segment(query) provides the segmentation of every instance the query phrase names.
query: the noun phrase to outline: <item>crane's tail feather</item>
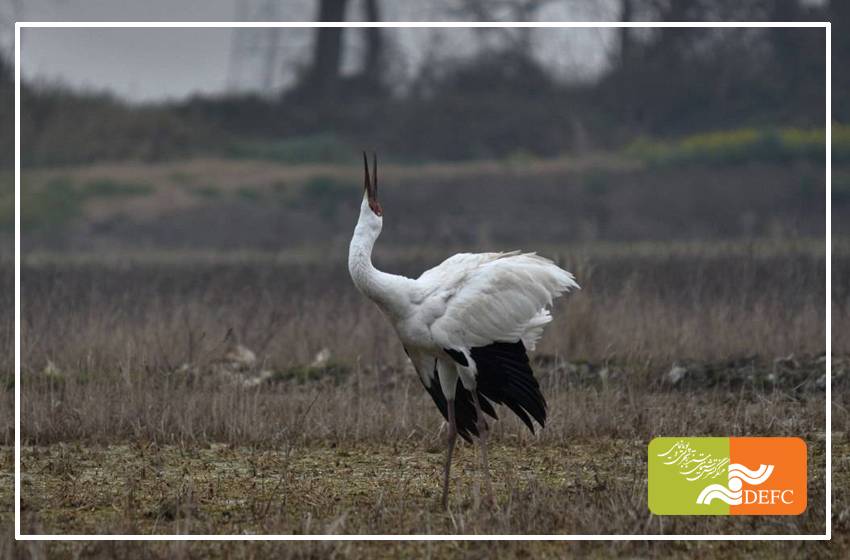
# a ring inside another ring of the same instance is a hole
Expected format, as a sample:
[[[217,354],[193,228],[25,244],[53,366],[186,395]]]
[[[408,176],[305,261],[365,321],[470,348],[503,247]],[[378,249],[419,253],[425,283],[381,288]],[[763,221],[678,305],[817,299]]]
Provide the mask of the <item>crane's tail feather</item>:
[[[523,343],[519,341],[514,343],[498,342],[482,347],[473,347],[469,354],[475,362],[477,373],[477,391],[482,411],[493,418],[499,419],[492,403],[503,404],[513,411],[534,434],[535,430],[532,419],[536,421],[541,427],[545,425],[547,404],[534,377]],[[458,379],[455,396],[455,416],[458,433],[467,441],[471,441],[471,436],[478,436],[477,418],[471,393]],[[428,390],[443,416],[447,418],[447,403],[436,373]],[[448,354],[459,363],[466,360],[460,351]]]
[[[540,390],[538,382],[534,376],[522,341],[512,342],[498,342],[482,347],[472,347],[470,354],[475,363],[477,371],[477,390],[492,402],[505,405],[515,413],[534,434],[533,418],[542,428],[545,424],[547,404]]]
[[[471,392],[464,387],[458,379],[455,395],[455,413],[456,427],[459,435],[468,442],[472,442],[472,436],[478,436],[477,417]],[[436,369],[430,387],[425,387],[434,401],[443,417],[448,420],[447,403]],[[483,412],[494,419],[499,419],[492,404],[482,393],[478,391],[480,405]]]

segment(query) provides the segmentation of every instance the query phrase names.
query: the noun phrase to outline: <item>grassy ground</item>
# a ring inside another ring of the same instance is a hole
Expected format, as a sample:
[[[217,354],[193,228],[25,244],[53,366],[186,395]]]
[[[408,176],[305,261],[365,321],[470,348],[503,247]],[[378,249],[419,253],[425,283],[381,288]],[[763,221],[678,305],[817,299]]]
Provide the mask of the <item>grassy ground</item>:
[[[25,448],[24,531],[107,532],[361,533],[509,533],[526,534],[634,532],[665,533],[805,533],[823,530],[822,442],[805,433],[809,446],[809,508],[803,516],[788,518],[656,518],[645,510],[645,441],[614,439],[559,445],[513,441],[502,435],[493,449],[493,470],[499,501],[497,509],[475,507],[474,451],[466,445],[459,448],[450,514],[437,507],[441,454],[435,437],[389,444],[318,445],[263,449],[222,444],[202,445],[115,444],[107,446],[73,443]],[[833,543],[600,543],[596,544],[528,543],[261,543],[241,544],[41,543],[19,544],[14,550],[17,557],[87,557],[164,558],[251,557],[271,553],[283,558],[348,557],[390,558],[409,554],[455,558],[561,557],[566,550],[599,558],[617,554],[647,557],[776,557],[842,557],[850,543],[847,538],[848,438],[839,434],[833,450],[835,465],[833,489],[836,494]],[[0,496],[4,511],[10,511],[11,494],[5,489]],[[3,448],[3,465],[11,464],[11,449]]]
[[[818,533],[824,528],[824,461],[823,258],[816,245],[799,245],[656,247],[652,250],[565,252],[562,257],[586,288],[563,300],[533,362],[551,411],[546,428],[533,437],[510,414],[495,426],[493,460],[499,506],[493,510],[476,508],[473,479],[474,450],[464,445],[457,459],[451,515],[436,507],[443,447],[439,415],[410,369],[383,318],[347,284],[345,270],[313,261],[242,259],[83,260],[39,258],[26,261],[23,271],[23,530],[36,532],[347,533]],[[646,509],[645,448],[652,436],[669,435],[788,435],[804,437],[810,449],[809,510],[798,518],[653,518]],[[847,454],[846,339],[835,339],[836,460]],[[384,257],[387,267],[402,272],[422,270],[429,256]],[[836,325],[845,322],[847,292],[838,285],[832,301]],[[11,440],[10,408],[4,408],[6,442]],[[850,265],[850,259],[833,259],[838,275]],[[838,501],[836,513],[850,519],[846,503]],[[680,380],[669,376],[673,365],[685,369]],[[849,481],[835,478],[836,496]]]
[[[492,449],[492,472],[499,501],[498,508],[476,507],[475,457],[471,446],[460,447],[449,515],[439,507],[439,484],[443,455],[442,442],[397,442],[393,445],[377,443],[299,448],[290,452],[219,445],[204,446],[116,445],[103,447],[72,444],[26,448],[24,455],[24,530],[35,532],[84,533],[169,533],[346,534],[461,534],[727,533],[750,534],[785,533],[798,534],[823,532],[823,442],[810,439],[810,505],[804,516],[786,518],[661,518],[650,515],[646,506],[646,442],[614,439],[554,446],[499,441]],[[850,448],[844,440],[833,451],[843,456]]]
[[[586,160],[525,161],[423,166],[384,166],[386,228],[375,254],[379,268],[414,275],[456,250],[535,248],[575,272],[584,290],[561,301],[533,364],[551,408],[547,427],[533,437],[512,417],[495,425],[492,459],[499,504],[493,509],[475,507],[474,448],[462,445],[455,466],[451,513],[436,506],[443,452],[440,416],[415,377],[385,320],[351,286],[343,262],[359,190],[353,169],[212,160],[151,165],[126,164],[29,172],[24,187],[33,200],[23,268],[23,530],[37,532],[327,533],[819,533],[824,528],[824,270],[821,168],[803,162],[792,169],[760,164],[711,170],[693,167],[648,170],[633,161]],[[793,518],[656,518],[646,508],[645,446],[654,435],[787,435],[803,437],[809,445],[809,509]],[[839,243],[833,258],[834,441],[834,530],[839,537],[833,545],[753,543],[579,544],[568,549],[588,556],[769,557],[777,555],[840,556],[850,547],[850,495],[847,400],[850,294],[841,279],[850,271],[847,246]],[[292,545],[67,543],[0,549],[0,555],[90,557],[253,557],[270,552],[285,557],[426,555],[440,557],[560,557],[566,545],[549,543],[311,544]],[[2,477],[11,481],[11,390],[0,403]],[[8,484],[0,490],[3,518],[9,520],[11,496]],[[0,291],[0,308],[11,311],[10,284]],[[0,326],[0,341],[11,345],[11,331]],[[669,376],[674,365],[686,370],[679,382]],[[11,371],[10,356],[0,357],[0,371]],[[772,198],[752,185],[772,184]]]
[[[39,558],[47,555],[58,558],[152,558],[156,559],[187,558],[260,558],[269,557],[289,559],[352,558],[395,558],[406,557],[482,559],[500,559],[529,558],[558,559],[567,556],[600,559],[622,556],[641,558],[735,558],[772,559],[777,557],[796,558],[843,558],[842,552],[847,546],[847,537],[839,534],[831,543],[815,542],[639,542],[487,542],[310,542],[154,543],[122,542],[32,543],[17,546],[16,552],[20,558]]]
[[[222,356],[234,337],[258,355],[259,367],[284,375],[288,369],[310,364],[317,353],[327,347],[334,361],[349,369],[358,363],[401,369],[407,362],[392,330],[374,306],[358,293],[349,280],[343,257],[333,253],[329,263],[251,259],[241,261],[190,259],[178,254],[169,260],[154,262],[37,262],[22,269],[24,287],[24,368],[42,374],[50,362],[60,369],[92,376],[120,371],[127,377],[173,372],[184,365],[205,367]],[[800,244],[781,254],[751,246],[727,253],[700,246],[679,254],[656,246],[656,253],[586,253],[567,248],[547,253],[576,274],[584,289],[558,301],[554,320],[539,347],[539,353],[598,363],[653,364],[660,369],[678,360],[718,360],[759,355],[767,359],[795,354],[816,354],[824,350],[825,327],[824,257]],[[416,255],[395,258],[380,251],[377,265],[389,271],[414,275],[440,260]],[[846,316],[847,293],[837,282],[833,301],[836,325],[840,328]],[[850,268],[850,258],[835,258],[835,274]],[[846,337],[836,338],[836,352],[848,352]]]
[[[23,465],[24,529],[36,532],[351,533],[537,534],[578,533],[814,533],[823,530],[823,393],[816,387],[823,370],[815,359],[785,374],[780,384],[768,389],[759,380],[778,370],[776,364],[704,364],[689,386],[671,386],[659,381],[651,389],[623,378],[603,382],[600,369],[585,373],[537,364],[552,414],[546,428],[535,438],[510,416],[494,426],[492,459],[499,508],[479,510],[474,499],[474,449],[462,445],[456,463],[451,515],[441,512],[437,504],[443,448],[438,414],[409,372],[390,387],[379,391],[380,371],[363,371],[341,383],[291,381],[249,388],[213,379],[202,385],[167,385],[156,391],[124,387],[125,398],[105,393],[106,385],[89,386],[86,391],[26,391],[34,406],[54,402],[54,417],[27,423]],[[797,435],[809,444],[809,508],[803,516],[784,518],[656,518],[646,508],[645,448],[653,435]],[[850,486],[846,466],[849,439],[836,431],[836,512],[846,523],[849,511],[841,489]],[[846,389],[847,366],[838,361],[838,392]],[[846,411],[835,420],[839,429],[847,428]],[[11,451],[7,448],[4,462],[9,467]]]

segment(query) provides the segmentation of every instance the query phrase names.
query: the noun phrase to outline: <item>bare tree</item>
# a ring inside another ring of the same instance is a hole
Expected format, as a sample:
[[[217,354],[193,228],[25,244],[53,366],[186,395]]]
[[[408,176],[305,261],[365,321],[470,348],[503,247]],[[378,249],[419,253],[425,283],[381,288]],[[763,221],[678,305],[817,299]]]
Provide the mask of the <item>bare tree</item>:
[[[553,0],[459,0],[459,7],[454,11],[465,17],[471,16],[478,21],[534,21],[536,13],[546,5],[552,3]],[[534,28],[494,28],[479,30],[479,34],[483,36],[497,34],[500,40],[505,41],[506,49],[522,55],[530,55],[533,43]]]
[[[344,28],[324,28],[317,28],[311,64],[301,88],[307,94],[324,97],[334,90],[339,80],[342,56],[342,43]],[[344,21],[348,0],[319,0],[318,6],[317,21],[325,22]]]
[[[383,90],[382,73],[384,66],[384,41],[383,28],[363,28],[365,38],[366,48],[361,75],[362,84],[371,91],[378,91]],[[380,7],[378,0],[364,0],[364,14],[366,21],[375,22],[381,21]]]
[[[833,90],[834,118],[845,123],[850,121],[850,97],[845,93],[850,91],[850,72],[845,64],[833,64],[833,79],[832,86]],[[829,18],[833,25],[833,29],[850,29],[850,3],[845,0],[832,0],[829,7]],[[844,33],[833,33],[832,40],[833,53],[850,53],[850,34]]]
[[[306,99],[321,101],[342,90],[341,85],[343,81],[341,70],[344,51],[344,28],[317,28],[315,35],[311,63],[295,93]],[[361,69],[356,76],[345,80],[345,92],[350,93],[378,93],[384,90],[383,75],[385,64],[385,38],[382,28],[362,28],[365,47]],[[344,21],[349,0],[319,0],[317,21]],[[366,21],[381,22],[381,13],[379,0],[362,0],[363,16]]]
[[[626,65],[631,58],[633,51],[633,44],[630,29],[626,27],[622,27],[619,31],[619,64]],[[633,0],[621,0],[620,22],[632,22],[634,15],[634,4]]]

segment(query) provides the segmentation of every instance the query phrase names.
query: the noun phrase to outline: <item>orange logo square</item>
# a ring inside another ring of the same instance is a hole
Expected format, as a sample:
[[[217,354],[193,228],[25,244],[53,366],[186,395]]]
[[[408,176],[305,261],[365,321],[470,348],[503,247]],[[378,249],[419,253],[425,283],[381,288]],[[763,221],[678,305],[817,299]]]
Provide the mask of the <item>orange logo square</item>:
[[[730,515],[799,515],[805,511],[807,503],[807,454],[805,442],[798,438],[730,438],[730,460],[732,464],[743,466],[741,470],[736,471],[740,484],[730,477],[730,485],[741,486],[741,503],[730,507]]]

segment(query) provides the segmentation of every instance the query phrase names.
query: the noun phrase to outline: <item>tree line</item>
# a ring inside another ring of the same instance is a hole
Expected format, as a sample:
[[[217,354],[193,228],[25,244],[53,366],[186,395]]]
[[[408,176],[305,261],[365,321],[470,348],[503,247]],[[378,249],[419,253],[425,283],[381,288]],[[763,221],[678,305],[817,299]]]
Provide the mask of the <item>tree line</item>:
[[[25,86],[22,121],[25,164],[35,165],[122,158],[161,159],[199,152],[227,152],[246,143],[333,136],[343,143],[377,146],[394,157],[412,159],[462,159],[530,154],[543,156],[621,147],[641,136],[672,137],[699,131],[750,126],[822,126],[824,119],[824,30],[816,29],[659,28],[619,30],[604,73],[595,82],[563,82],[533,55],[534,29],[494,30],[473,56],[424,64],[402,93],[391,86],[394,38],[391,29],[316,28],[312,37],[310,54],[293,85],[274,98],[243,93],[222,97],[198,97],[158,107],[132,107],[108,96],[84,96],[73,91]],[[819,4],[801,0],[691,0],[617,0],[618,18],[624,21],[832,21],[835,29],[850,23],[850,3],[836,0]],[[555,0],[446,0],[456,19],[533,19]],[[317,21],[384,20],[384,6],[381,0],[316,0]],[[850,122],[850,82],[843,64],[833,63],[833,115],[838,122]],[[12,128],[11,70],[5,63],[0,66],[0,95],[9,100],[0,111],[0,118]],[[344,40],[346,33],[361,33],[357,72],[344,74],[341,66],[351,42]],[[833,61],[850,57],[850,41],[846,34],[833,33]],[[11,162],[11,138],[7,136],[3,160]]]

